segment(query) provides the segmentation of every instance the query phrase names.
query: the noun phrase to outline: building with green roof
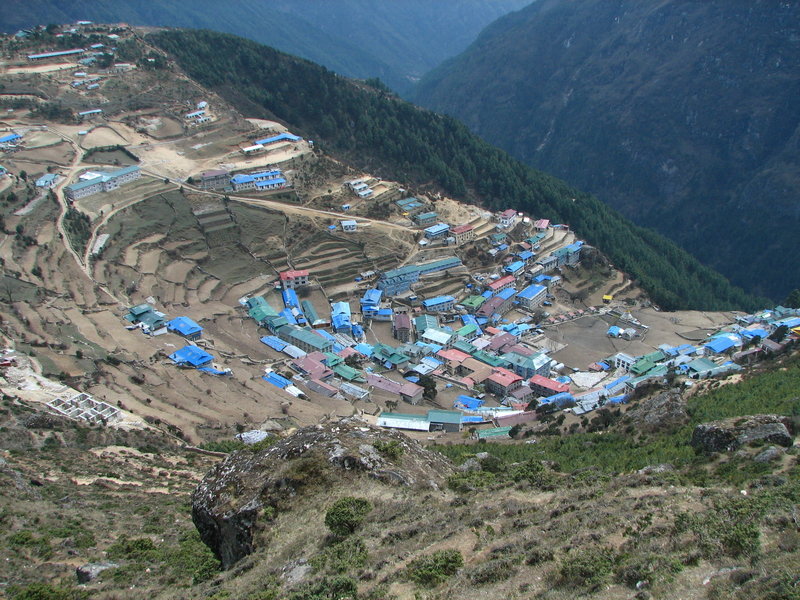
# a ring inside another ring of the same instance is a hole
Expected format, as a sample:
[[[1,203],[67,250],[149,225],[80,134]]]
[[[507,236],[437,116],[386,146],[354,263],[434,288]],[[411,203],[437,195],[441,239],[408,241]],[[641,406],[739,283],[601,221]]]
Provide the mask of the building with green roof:
[[[333,345],[332,341],[317,334],[310,330],[291,325],[284,325],[277,332],[279,338],[297,347],[306,352],[312,352],[317,351],[322,352],[326,352],[332,349]]]
[[[486,298],[482,296],[478,295],[473,295],[468,297],[460,303],[469,311],[467,312],[473,313],[479,309],[483,304],[486,300]]]

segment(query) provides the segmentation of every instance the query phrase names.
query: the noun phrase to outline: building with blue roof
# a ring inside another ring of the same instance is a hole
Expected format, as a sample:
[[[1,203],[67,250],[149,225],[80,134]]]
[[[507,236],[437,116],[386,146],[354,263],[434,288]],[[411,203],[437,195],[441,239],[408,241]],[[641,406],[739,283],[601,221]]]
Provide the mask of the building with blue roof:
[[[283,141],[297,142],[303,139],[296,135],[286,132],[277,135],[262,139],[253,141],[253,145],[260,145],[264,146]]]
[[[298,297],[294,289],[289,288],[282,290],[281,294],[284,304],[286,308],[299,308],[300,305]]]
[[[742,344],[741,338],[733,334],[723,334],[711,338],[703,347],[708,351],[712,353],[719,354],[723,353],[735,347],[743,345]]]
[[[530,263],[533,259],[535,255],[532,251],[525,250],[518,253],[517,255],[519,259],[526,265]]]
[[[212,362],[213,356],[200,348],[196,346],[187,346],[169,355],[169,358],[176,364],[180,366],[196,368],[206,365]]]
[[[0,138],[0,144],[10,144],[22,139],[21,135],[15,133],[11,133],[4,136]]]
[[[617,338],[621,336],[623,332],[623,329],[618,326],[614,325],[608,328],[607,333],[608,336]]]
[[[547,288],[541,285],[533,284],[525,288],[517,294],[517,300],[521,306],[527,309],[532,310],[539,306],[546,299],[547,293]]]
[[[270,170],[251,173],[242,173],[234,175],[230,180],[231,185],[235,191],[251,189],[257,189],[261,190],[268,189],[277,189],[286,185],[286,181],[282,176],[281,170]]]
[[[64,193],[69,200],[75,200],[93,195],[102,192],[109,192],[119,188],[121,186],[141,178],[141,170],[139,166],[133,165],[113,171],[102,173],[97,177],[69,185],[64,188]]]
[[[361,309],[362,314],[366,317],[370,317],[375,315],[379,309],[383,291],[377,288],[367,289],[360,301]]]
[[[351,314],[351,309],[348,302],[336,302],[331,305],[331,321],[334,331],[338,333],[350,333],[352,329]]]
[[[523,271],[525,267],[525,263],[520,260],[519,261],[515,261],[503,268],[505,272],[516,276]]]
[[[190,340],[194,340],[200,338],[204,329],[191,319],[184,316],[179,316],[166,323],[167,329],[176,333]]]
[[[424,300],[422,304],[425,310],[431,312],[440,312],[452,310],[455,305],[455,300],[454,296],[444,295]]]
[[[388,296],[392,296],[406,291],[410,289],[412,284],[416,283],[422,275],[462,266],[462,262],[457,256],[453,256],[421,264],[413,265],[409,265],[383,272],[376,283],[376,287],[381,290]]]
[[[49,189],[55,186],[59,178],[57,174],[47,173],[38,178],[35,183],[36,187]]]
[[[281,389],[285,389],[291,385],[291,380],[288,379],[274,372],[270,371],[261,378],[271,384]]]
[[[424,231],[424,236],[431,240],[442,238],[448,234],[450,228],[448,224],[442,223],[437,223],[437,224],[426,228]]]
[[[382,308],[384,309],[379,309],[373,314],[372,318],[377,321],[383,321],[387,322],[391,322],[394,314],[393,309],[389,308]]]

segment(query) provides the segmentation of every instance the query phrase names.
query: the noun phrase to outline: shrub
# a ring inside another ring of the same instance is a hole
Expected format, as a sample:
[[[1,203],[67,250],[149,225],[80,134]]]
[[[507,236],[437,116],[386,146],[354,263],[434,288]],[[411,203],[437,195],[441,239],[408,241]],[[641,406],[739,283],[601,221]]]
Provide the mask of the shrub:
[[[469,578],[471,582],[477,585],[499,582],[507,579],[513,575],[516,569],[513,560],[507,559],[499,559],[491,560],[478,566],[470,573]]]
[[[363,521],[365,515],[369,513],[373,508],[371,503],[366,499],[351,497],[343,497],[336,501],[328,510],[325,517],[325,523],[334,535],[344,537],[353,533],[360,525]]]
[[[290,593],[287,597],[287,600],[339,600],[347,598],[356,598],[357,594],[357,582],[348,576],[336,576],[338,577],[328,578],[306,584],[299,589]]]
[[[762,501],[746,498],[732,498],[715,501],[714,509],[703,513],[682,513],[677,516],[675,527],[677,533],[690,532],[694,534],[697,547],[705,558],[727,556],[735,558],[742,556],[756,557],[761,551],[760,532],[757,521],[762,516],[766,506]]]
[[[452,549],[437,551],[429,555],[425,555],[412,561],[407,568],[408,575],[411,580],[420,585],[428,587],[433,587],[440,584],[453,575],[464,565],[463,558],[460,552]]]
[[[351,537],[331,545],[311,561],[312,564],[317,571],[327,570],[334,573],[340,574],[345,573],[350,570],[364,567],[368,558],[368,553],[365,545],[362,539],[357,537]]]
[[[612,551],[605,547],[587,547],[572,552],[562,560],[559,572],[562,585],[568,585],[584,587],[594,587],[604,582],[611,573],[614,565]]]
[[[681,571],[683,567],[682,563],[674,557],[647,553],[649,554],[637,554],[626,557],[622,564],[617,567],[615,574],[617,580],[631,587],[635,587],[638,582],[647,580],[652,584],[657,582],[670,581],[674,575]]]
[[[530,566],[535,566],[545,562],[552,561],[554,557],[552,551],[535,548],[529,552],[525,560],[525,563]]]
[[[378,439],[373,445],[378,452],[383,456],[390,459],[395,460],[399,459],[402,455],[404,450],[400,443],[396,440],[392,440],[385,442]]]
[[[108,556],[111,558],[119,558],[140,561],[152,561],[157,559],[159,553],[157,548],[151,539],[147,538],[138,538],[130,539],[123,536],[108,548]]]
[[[9,596],[12,600],[86,600],[89,596],[89,592],[85,590],[81,590],[41,583],[34,583],[26,586],[13,586],[8,590]]]

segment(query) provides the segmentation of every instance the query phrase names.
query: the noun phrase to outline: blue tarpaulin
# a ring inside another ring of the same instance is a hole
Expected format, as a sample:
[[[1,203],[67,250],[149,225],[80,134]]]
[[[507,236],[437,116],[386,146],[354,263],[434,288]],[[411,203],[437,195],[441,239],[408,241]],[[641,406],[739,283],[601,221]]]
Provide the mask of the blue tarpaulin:
[[[270,372],[261,378],[279,388],[284,389],[290,385],[291,385],[291,381],[273,372]]]
[[[230,371],[222,371],[215,369],[211,367],[201,367],[197,370],[216,376],[231,375]]]
[[[484,404],[483,400],[477,398],[471,397],[464,395],[459,395],[454,402],[454,407],[460,405],[472,410],[479,408]]]

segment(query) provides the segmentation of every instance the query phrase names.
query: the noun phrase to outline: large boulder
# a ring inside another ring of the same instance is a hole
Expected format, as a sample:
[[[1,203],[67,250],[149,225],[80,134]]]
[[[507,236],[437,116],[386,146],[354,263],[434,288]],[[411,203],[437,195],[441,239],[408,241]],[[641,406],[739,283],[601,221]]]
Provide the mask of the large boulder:
[[[755,415],[751,416],[731,418],[702,424],[695,427],[691,440],[691,445],[696,449],[707,452],[716,452],[731,451],[752,444],[770,444],[790,447],[793,443],[793,438],[786,424],[786,418],[776,415]]]
[[[207,474],[192,496],[192,517],[202,539],[212,550],[226,569],[255,549],[254,532],[264,512],[287,510],[297,503],[299,495],[328,494],[337,486],[349,492],[358,488],[360,478],[370,478],[387,486],[425,490],[443,489],[447,477],[453,473],[452,464],[439,453],[427,451],[418,443],[402,434],[373,427],[355,419],[344,419],[335,422],[301,429],[291,436],[266,449],[255,452],[246,449],[233,453]]]
[[[686,401],[678,390],[669,390],[641,401],[638,406],[629,410],[626,414],[626,420],[632,421],[640,432],[655,432],[673,428],[688,423],[689,417],[686,408]]]

